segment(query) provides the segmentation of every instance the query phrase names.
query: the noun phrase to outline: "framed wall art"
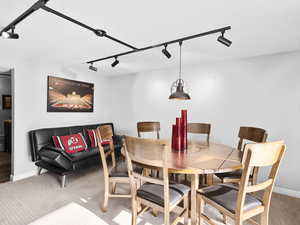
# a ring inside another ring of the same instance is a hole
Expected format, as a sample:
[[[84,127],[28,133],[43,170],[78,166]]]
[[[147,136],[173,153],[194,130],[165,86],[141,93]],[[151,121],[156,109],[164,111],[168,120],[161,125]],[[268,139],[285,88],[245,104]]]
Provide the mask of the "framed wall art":
[[[94,84],[85,82],[66,79],[52,76],[48,76],[48,83],[47,106],[47,112],[93,112],[94,106]]]
[[[11,95],[2,95],[2,109],[11,109],[12,102]]]

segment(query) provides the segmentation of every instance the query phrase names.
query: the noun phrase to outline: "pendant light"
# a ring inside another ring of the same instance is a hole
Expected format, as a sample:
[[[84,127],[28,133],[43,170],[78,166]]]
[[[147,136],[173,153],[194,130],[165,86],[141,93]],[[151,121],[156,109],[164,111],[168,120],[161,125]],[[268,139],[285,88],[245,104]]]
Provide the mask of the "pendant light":
[[[170,94],[169,99],[182,100],[189,100],[191,99],[189,95],[189,94],[184,91],[184,82],[181,78],[181,63],[182,59],[181,58],[181,54],[182,42],[179,42],[180,50],[180,55],[179,72],[179,79],[178,79],[172,84],[171,89],[171,96]]]

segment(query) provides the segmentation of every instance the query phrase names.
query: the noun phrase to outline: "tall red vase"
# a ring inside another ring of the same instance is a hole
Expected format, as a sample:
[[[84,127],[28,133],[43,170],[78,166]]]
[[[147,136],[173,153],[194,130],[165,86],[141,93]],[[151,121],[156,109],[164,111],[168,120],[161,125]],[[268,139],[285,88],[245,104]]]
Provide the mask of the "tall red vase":
[[[176,118],[176,131],[175,146],[175,150],[181,150],[182,144],[181,145],[182,141],[182,125],[181,118]]]
[[[187,110],[181,110],[181,118],[182,120],[181,119],[182,126],[181,124],[182,128],[182,134],[181,132],[182,138],[182,149],[187,149]]]
[[[172,125],[172,149],[179,151],[183,151],[187,149],[188,145],[187,140],[187,110],[181,110],[181,116],[180,118],[176,118],[176,125]]]
[[[177,132],[176,128],[177,130],[176,125],[172,125],[172,149],[175,149],[176,135],[177,137],[176,130]]]

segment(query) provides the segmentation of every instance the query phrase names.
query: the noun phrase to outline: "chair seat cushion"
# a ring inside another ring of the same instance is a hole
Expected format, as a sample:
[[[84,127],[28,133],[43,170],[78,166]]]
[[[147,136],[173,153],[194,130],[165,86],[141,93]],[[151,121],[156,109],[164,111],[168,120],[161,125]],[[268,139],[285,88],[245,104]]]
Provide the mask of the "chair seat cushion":
[[[111,170],[109,176],[112,177],[128,177],[128,172],[127,165],[123,163],[122,163],[118,165],[113,169]],[[134,172],[139,173],[141,174],[143,169],[144,168],[134,167]]]
[[[213,201],[230,211],[230,212],[235,213],[238,195],[238,191],[237,187],[231,185],[225,184],[221,184],[219,185],[215,185],[204,188],[199,190],[198,192]],[[258,206],[262,205],[262,202],[254,197],[248,194],[247,193],[245,200],[244,207],[244,211],[246,211],[254,208]]]
[[[216,173],[215,175],[221,179],[226,178],[224,177],[235,178],[241,178],[242,172],[243,171],[240,170],[232,172],[220,173]]]
[[[128,172],[127,168],[122,167],[118,167],[118,166],[114,168],[110,171],[110,172],[109,176],[112,177],[128,177]]]
[[[236,170],[238,171],[230,172],[222,173],[218,173],[214,174],[219,178],[222,179],[226,178],[235,179],[240,179],[242,175],[242,170]],[[252,175],[250,175],[250,178],[252,178]]]
[[[144,183],[137,191],[137,196],[146,200],[150,201],[159,205],[163,207],[164,205],[164,187],[165,186],[156,184],[148,183]],[[188,186],[181,184],[170,184],[169,187],[170,203],[171,205],[175,203],[179,200],[186,194],[191,190]]]

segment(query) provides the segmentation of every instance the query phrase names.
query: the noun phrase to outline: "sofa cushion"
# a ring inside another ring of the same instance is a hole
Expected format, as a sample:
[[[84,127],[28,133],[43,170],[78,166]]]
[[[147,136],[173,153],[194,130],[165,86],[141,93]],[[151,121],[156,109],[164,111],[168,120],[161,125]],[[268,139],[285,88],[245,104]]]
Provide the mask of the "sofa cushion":
[[[98,154],[99,154],[99,149],[97,147],[95,148],[88,147],[85,151],[83,151],[71,154],[70,155],[72,162],[75,162],[86,159],[87,158],[95,156]]]

